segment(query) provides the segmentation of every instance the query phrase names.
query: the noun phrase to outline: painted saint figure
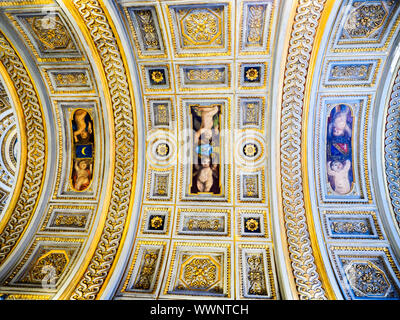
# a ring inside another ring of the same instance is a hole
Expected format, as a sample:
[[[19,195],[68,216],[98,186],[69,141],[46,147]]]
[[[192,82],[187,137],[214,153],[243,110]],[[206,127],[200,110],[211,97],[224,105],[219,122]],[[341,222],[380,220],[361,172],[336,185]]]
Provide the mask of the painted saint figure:
[[[349,106],[342,104],[338,104],[331,112],[330,116],[328,117],[327,140],[327,166],[328,180],[334,192],[341,195],[348,194],[351,190],[351,186],[353,181],[352,162],[352,129],[353,117]]]

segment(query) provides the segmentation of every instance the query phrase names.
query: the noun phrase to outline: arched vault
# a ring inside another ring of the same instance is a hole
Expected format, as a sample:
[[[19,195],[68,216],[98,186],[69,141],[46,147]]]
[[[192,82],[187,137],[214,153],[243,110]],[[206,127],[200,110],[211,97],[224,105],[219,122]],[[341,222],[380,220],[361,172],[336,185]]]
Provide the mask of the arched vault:
[[[34,0],[17,1],[2,0],[0,6],[0,299],[200,299],[204,298],[285,300],[399,299],[400,193],[399,176],[400,2],[391,0],[316,0],[294,1],[264,0],[142,0]]]

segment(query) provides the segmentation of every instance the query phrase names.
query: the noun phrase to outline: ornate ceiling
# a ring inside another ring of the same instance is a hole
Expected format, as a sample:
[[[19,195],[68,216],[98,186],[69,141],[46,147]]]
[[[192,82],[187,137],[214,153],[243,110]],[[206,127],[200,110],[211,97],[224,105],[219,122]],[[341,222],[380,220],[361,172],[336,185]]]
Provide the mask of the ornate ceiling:
[[[0,299],[242,299],[285,300],[400,299],[400,195],[399,175],[400,2],[391,0],[320,0],[298,1],[258,0],[151,0],[145,1],[111,0],[2,0],[0,8]]]

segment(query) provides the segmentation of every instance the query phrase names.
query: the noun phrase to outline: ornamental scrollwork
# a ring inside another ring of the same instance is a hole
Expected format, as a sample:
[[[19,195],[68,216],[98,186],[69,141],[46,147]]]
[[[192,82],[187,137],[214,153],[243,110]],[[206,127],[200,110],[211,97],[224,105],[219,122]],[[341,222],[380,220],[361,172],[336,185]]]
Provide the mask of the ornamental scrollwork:
[[[324,8],[325,1],[310,1],[301,1],[296,11],[288,52],[283,91],[283,98],[281,115],[281,149],[281,180],[283,209],[289,254],[294,278],[300,299],[326,299],[326,295],[316,266],[307,223],[302,182],[301,151],[302,119],[304,94],[308,67],[319,18]]]
[[[20,102],[24,118],[27,141],[27,152],[26,167],[20,193],[17,201],[12,213],[0,235],[0,266],[11,252],[25,230],[35,210],[40,193],[45,168],[46,156],[45,131],[42,108],[37,93],[29,75],[23,63],[7,39],[0,32],[0,61],[4,66],[13,83]]]
[[[103,285],[113,263],[121,242],[128,212],[134,168],[134,141],[133,110],[125,68],[115,36],[106,16],[102,5],[96,0],[90,1],[74,0],[73,3],[89,31],[102,62],[110,93],[113,113],[116,141],[115,158],[110,205],[107,212],[105,225],[95,251],[85,272],[78,285],[71,296],[71,299],[95,299]]]

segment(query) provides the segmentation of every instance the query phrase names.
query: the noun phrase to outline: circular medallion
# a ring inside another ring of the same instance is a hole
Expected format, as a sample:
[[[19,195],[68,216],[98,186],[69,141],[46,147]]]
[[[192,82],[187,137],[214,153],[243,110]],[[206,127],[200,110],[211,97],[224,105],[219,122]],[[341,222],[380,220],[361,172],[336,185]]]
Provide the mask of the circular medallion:
[[[167,143],[161,142],[163,143],[159,143],[156,147],[156,151],[157,155],[161,157],[165,157],[168,156],[169,152],[169,145]]]
[[[258,148],[256,144],[252,143],[248,143],[244,145],[243,149],[243,153],[248,157],[254,157],[256,156],[258,152]]]
[[[175,138],[169,133],[163,130],[157,130],[152,134],[148,136],[147,142],[148,146],[147,151],[147,158],[154,166],[161,167],[169,166],[174,160],[176,155],[176,147]]]
[[[265,158],[264,152],[264,148],[265,142],[263,137],[259,133],[255,132],[247,132],[239,135],[235,140],[237,141],[236,146],[236,158],[243,166],[250,167],[259,166]]]

